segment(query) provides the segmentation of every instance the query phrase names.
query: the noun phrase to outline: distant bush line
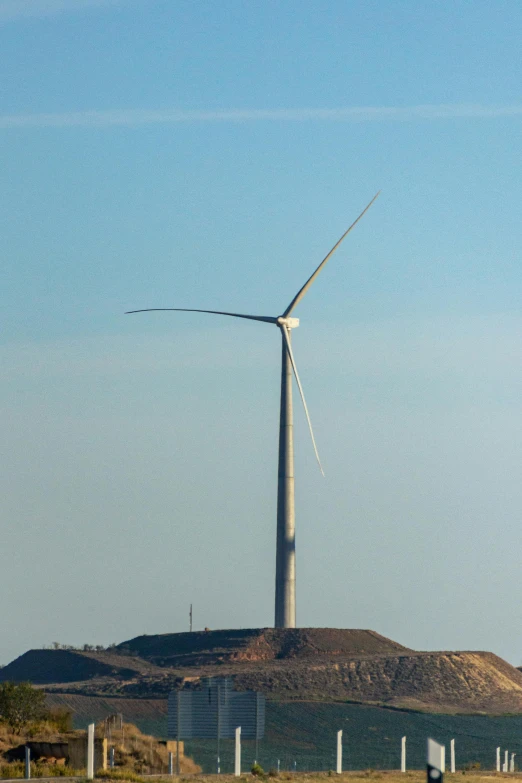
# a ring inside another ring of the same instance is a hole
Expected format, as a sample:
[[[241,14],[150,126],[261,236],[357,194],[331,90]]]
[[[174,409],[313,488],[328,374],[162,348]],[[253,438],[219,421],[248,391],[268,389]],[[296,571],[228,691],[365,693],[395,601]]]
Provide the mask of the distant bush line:
[[[59,642],[53,642],[49,645],[43,645],[41,649],[48,650],[48,649],[55,650],[75,651],[80,652],[109,652],[115,654],[130,656],[136,656],[137,654],[126,647],[117,647],[114,642],[107,646],[101,645],[95,645],[86,643],[81,645],[77,645],[63,644]]]

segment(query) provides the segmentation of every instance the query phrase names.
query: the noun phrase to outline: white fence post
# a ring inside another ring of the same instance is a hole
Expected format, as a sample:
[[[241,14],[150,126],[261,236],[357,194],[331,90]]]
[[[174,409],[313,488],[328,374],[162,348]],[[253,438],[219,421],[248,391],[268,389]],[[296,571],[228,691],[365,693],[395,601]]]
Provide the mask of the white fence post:
[[[95,724],[91,723],[88,727],[87,736],[87,778],[90,780],[94,779],[94,738]]]
[[[406,772],[406,736],[403,736],[401,740],[401,772]]]
[[[337,757],[336,770],[337,774],[342,774],[342,737],[343,733],[341,729],[337,733]]]
[[[241,773],[241,727],[237,727],[235,730],[235,771],[234,773],[236,777],[240,777]]]
[[[501,750],[500,746],[496,748],[496,771],[499,772],[501,771],[500,760],[500,756]]]
[[[455,739],[451,739],[450,744],[450,771],[451,773],[455,773],[456,769],[455,768]]]
[[[509,770],[510,772],[514,772],[515,770],[515,766],[514,759],[516,754],[513,751],[511,754],[510,762],[510,766]]]
[[[502,767],[502,771],[504,772],[508,772],[508,759],[509,751],[507,750],[505,750],[503,766]]]

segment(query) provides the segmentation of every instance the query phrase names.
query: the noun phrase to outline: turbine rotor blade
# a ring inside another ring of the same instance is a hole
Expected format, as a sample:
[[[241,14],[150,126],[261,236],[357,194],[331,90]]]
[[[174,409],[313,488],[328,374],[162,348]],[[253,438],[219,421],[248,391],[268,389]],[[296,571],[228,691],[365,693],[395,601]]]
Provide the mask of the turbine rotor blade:
[[[381,191],[378,191],[377,193],[353,223],[349,227],[333,247],[301,289],[299,291],[284,312],[282,316],[287,317],[292,311],[298,303],[304,296],[323,267],[337,249],[348,234],[355,226],[372,205],[379,195]]]
[[[148,308],[138,310],[128,311],[124,314],[129,314],[145,312],[166,311],[174,311],[193,312],[215,314],[228,316],[252,320],[277,324],[277,318],[273,317],[266,317],[219,311],[214,311],[197,309],[177,308]]]
[[[311,437],[316,458],[323,477],[325,476],[321,463],[313,432],[311,421],[308,410],[303,390],[298,373],[288,333],[288,329],[284,324],[279,328],[281,328],[291,363],[294,374],[301,397]]]

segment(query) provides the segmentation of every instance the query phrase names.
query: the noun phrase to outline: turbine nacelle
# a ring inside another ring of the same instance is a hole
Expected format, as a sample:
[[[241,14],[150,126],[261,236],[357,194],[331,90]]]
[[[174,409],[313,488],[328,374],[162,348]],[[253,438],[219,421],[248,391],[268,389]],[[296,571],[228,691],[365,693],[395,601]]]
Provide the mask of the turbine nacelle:
[[[299,326],[299,318],[291,317],[291,313],[306,293],[322,269],[339,246],[373,203],[379,194],[378,192],[357,218],[349,227],[319,265],[310,277],[294,297],[281,316],[277,317],[262,316],[223,311],[219,311],[188,308],[148,308],[144,310],[127,311],[133,313],[165,310],[214,314],[262,322],[277,325],[281,331],[283,342],[286,348],[303,404],[317,461],[322,473],[322,469],[313,433],[310,419],[301,383],[299,377],[291,345],[290,332]]]
[[[287,317],[281,316],[277,318],[277,324],[280,326],[284,326],[288,329],[293,329],[299,327],[299,319],[294,317]]]

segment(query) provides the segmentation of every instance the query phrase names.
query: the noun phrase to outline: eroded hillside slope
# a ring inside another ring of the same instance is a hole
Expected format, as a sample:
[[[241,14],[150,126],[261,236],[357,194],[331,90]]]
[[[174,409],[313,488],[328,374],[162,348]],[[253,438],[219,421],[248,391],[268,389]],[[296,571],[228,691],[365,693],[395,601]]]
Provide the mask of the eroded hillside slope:
[[[415,652],[372,631],[333,629],[250,629],[235,631],[213,631],[138,637],[106,651],[32,650],[0,670],[0,680],[29,680],[44,686],[47,693],[127,698],[165,698],[171,690],[181,687],[199,688],[201,676],[231,675],[236,689],[261,690],[270,699],[280,701],[348,701],[441,712],[522,713],[522,672],[489,652]]]
[[[236,672],[235,683],[237,689],[255,688],[275,698],[288,700],[299,699],[321,699],[325,693],[333,700],[345,700],[422,710],[456,712],[488,712],[493,713],[522,712],[522,673],[492,653],[480,652],[436,652],[388,656],[370,656],[358,659],[310,663],[305,666],[284,666],[253,672]]]

